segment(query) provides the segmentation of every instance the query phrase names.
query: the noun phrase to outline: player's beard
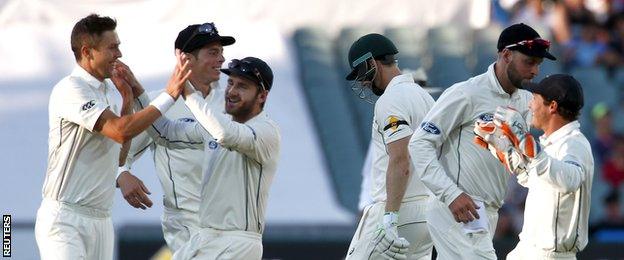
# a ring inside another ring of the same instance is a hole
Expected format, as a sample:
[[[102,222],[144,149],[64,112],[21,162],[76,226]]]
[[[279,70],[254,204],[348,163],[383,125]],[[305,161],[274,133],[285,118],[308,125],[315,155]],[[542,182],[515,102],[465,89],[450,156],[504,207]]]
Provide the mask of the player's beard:
[[[240,106],[231,110],[226,109],[226,113],[231,115],[234,118],[248,118],[251,113],[253,112],[254,106],[257,100],[260,96],[261,92],[258,92],[254,98],[254,99],[247,101],[238,101],[241,102]]]
[[[515,63],[511,62],[507,68],[507,71],[506,71],[508,79],[509,79],[512,85],[518,89],[522,89],[522,82],[526,80],[520,74],[516,68]]]

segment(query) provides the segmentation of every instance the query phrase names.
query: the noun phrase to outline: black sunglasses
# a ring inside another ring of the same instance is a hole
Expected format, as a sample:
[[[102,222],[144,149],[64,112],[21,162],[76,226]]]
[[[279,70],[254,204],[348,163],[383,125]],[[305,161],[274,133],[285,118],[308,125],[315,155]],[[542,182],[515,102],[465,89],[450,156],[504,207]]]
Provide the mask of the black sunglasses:
[[[184,51],[189,43],[197,36],[199,35],[206,34],[211,36],[218,35],[218,32],[214,24],[215,23],[204,23],[196,28],[196,29],[186,42],[183,45],[181,50]]]
[[[255,67],[248,61],[244,61],[236,59],[233,59],[228,65],[228,69],[232,70],[235,69],[240,71],[248,75],[254,75],[258,82],[261,87],[261,90],[267,90],[266,86],[264,85],[264,81],[258,69]]]

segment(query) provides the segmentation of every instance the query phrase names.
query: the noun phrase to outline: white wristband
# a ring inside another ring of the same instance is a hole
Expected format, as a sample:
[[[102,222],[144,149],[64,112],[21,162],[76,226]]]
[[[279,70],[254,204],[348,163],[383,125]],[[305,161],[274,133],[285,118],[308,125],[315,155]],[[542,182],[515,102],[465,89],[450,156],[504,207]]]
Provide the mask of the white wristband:
[[[151,105],[155,107],[163,114],[175,103],[175,101],[168,93],[164,92],[165,93],[162,93],[157,97],[148,104]]]
[[[127,163],[126,165],[120,166],[119,165],[118,170],[115,180],[117,180],[121,174],[122,173],[126,171],[130,172],[130,167],[127,166]]]

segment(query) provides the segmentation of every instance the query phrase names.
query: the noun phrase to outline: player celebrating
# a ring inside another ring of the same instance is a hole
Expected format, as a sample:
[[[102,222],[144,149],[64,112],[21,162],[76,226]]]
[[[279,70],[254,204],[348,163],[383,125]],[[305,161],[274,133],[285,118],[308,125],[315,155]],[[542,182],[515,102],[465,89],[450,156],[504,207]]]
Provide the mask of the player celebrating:
[[[514,24],[501,32],[497,45],[498,57],[485,73],[453,85],[442,94],[412,137],[409,148],[412,161],[418,174],[426,186],[436,195],[437,199],[431,201],[427,214],[427,224],[439,259],[497,259],[492,240],[498,217],[498,210],[502,205],[506,190],[508,177],[503,166],[486,151],[473,143],[473,131],[475,120],[492,121],[496,106],[512,106],[526,119],[529,115],[527,104],[531,97],[529,92],[521,89],[523,81],[528,81],[537,75],[539,65],[544,58],[555,59],[548,51],[549,42],[540,38],[537,32],[525,24]]]
[[[162,227],[165,240],[168,246],[174,253],[185,243],[189,240],[191,235],[200,228],[198,214],[199,209],[203,159],[204,151],[197,149],[169,149],[165,146],[157,145],[146,132],[133,139],[126,164],[118,170],[121,174],[117,181],[128,203],[137,208],[143,208],[151,206],[151,202],[147,196],[147,190],[139,179],[128,172],[132,164],[148,147],[154,152],[154,163],[156,167],[156,172],[164,192],[163,202],[164,208],[162,219]],[[235,38],[228,36],[220,36],[213,23],[191,25],[180,31],[175,41],[175,47],[188,55],[190,68],[194,72],[189,81],[201,94],[205,101],[223,109],[224,105],[224,90],[217,84],[221,73],[219,70],[224,62],[223,47],[235,43]],[[175,118],[180,120],[194,122],[195,118],[180,98],[166,114],[168,118]],[[136,197],[141,198],[137,205]]]
[[[261,235],[264,229],[264,218],[270,185],[275,174],[280,150],[280,137],[278,128],[263,110],[269,92],[272,87],[273,73],[269,66],[262,60],[252,57],[248,57],[241,60],[234,59],[223,72],[229,76],[225,94],[225,111],[231,118],[222,113],[223,107],[218,107],[208,104],[190,85],[184,89],[185,103],[196,118],[198,122],[172,121],[162,118],[154,123],[155,129],[147,129],[156,143],[172,148],[203,147],[205,153],[199,212],[199,222],[200,230],[192,236],[189,242],[176,252],[173,259],[260,259],[262,255]],[[138,100],[143,104],[148,101],[146,95],[141,95]]]
[[[347,259],[367,259],[371,256],[399,259],[430,259],[432,244],[425,221],[426,202],[429,197],[428,192],[418,177],[413,176],[414,169],[410,163],[407,146],[412,134],[435,101],[422,87],[415,83],[411,74],[401,74],[395,56],[399,52],[394,44],[384,36],[379,34],[368,34],[355,41],[349,51],[349,62],[353,70],[345,79],[354,81],[352,88],[360,98],[365,98],[368,90],[381,97],[375,103],[372,130],[373,167],[372,176],[374,185],[372,191],[374,203],[366,207],[348,250]]]
[[[577,120],[583,105],[583,92],[579,82],[569,75],[557,74],[546,78],[538,84],[526,84],[524,88],[534,93],[529,107],[533,115],[531,125],[544,131],[544,135],[540,137],[541,146],[526,131],[527,127],[516,110],[501,107],[497,110],[495,122],[496,129],[486,134],[478,130],[484,140],[488,140],[502,154],[516,154],[511,160],[519,159],[523,162],[508,162],[511,171],[518,173],[518,182],[529,189],[524,214],[524,223],[519,242],[515,249],[507,255],[507,259],[576,259],[576,253],[584,249],[588,242],[588,223],[594,163],[589,141],[580,131],[580,125]]]
[[[36,239],[42,259],[113,259],[114,232],[110,214],[113,200],[115,177],[115,169],[119,165],[120,145],[144,130],[173,104],[180,93],[179,89],[189,77],[188,64],[178,64],[168,84],[167,89],[146,108],[134,114],[119,116],[119,114],[128,114],[132,107],[133,96],[141,91],[131,88],[123,69],[116,65],[117,59],[122,56],[119,47],[120,42],[115,31],[116,23],[113,19],[92,14],[75,23],[71,36],[71,45],[77,64],[71,74],[60,81],[52,90],[49,106],[49,152],[47,172],[43,188],[43,201],[38,211],[35,229]],[[113,80],[115,86],[123,98],[122,109],[115,102],[113,83],[109,79]]]

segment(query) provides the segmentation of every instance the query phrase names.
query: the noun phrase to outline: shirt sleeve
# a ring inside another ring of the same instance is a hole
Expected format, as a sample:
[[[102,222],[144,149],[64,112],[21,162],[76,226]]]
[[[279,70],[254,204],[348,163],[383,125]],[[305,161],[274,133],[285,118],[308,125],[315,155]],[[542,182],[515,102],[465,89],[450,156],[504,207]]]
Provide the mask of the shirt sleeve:
[[[263,163],[276,156],[279,149],[279,133],[276,127],[267,121],[263,121],[256,124],[242,124],[234,121],[206,102],[196,92],[186,97],[186,104],[198,121],[218,143],[225,147],[236,150],[252,158],[260,163]]]
[[[151,126],[146,129],[147,134],[150,136],[155,143],[173,149],[203,149],[204,145],[204,136],[205,130],[195,120],[171,120],[161,115]],[[149,99],[145,93],[144,93],[135,100],[135,109],[142,109],[148,105]]]
[[[592,158],[591,151],[587,151],[582,143],[574,140],[570,140],[563,145],[559,151],[561,159],[553,157],[545,152],[543,152],[529,164],[529,174],[533,173],[536,177],[548,183],[553,187],[560,192],[567,193],[576,191],[591,173],[594,167]]]
[[[153,143],[152,139],[147,132],[143,132],[132,139],[131,146],[127,156],[125,165],[131,170],[133,163],[141,157],[148,149]]]
[[[78,79],[72,78],[68,80],[68,84],[61,87],[57,94],[56,92],[54,104],[57,106],[58,116],[77,124],[87,129],[92,132],[99,117],[105,110],[109,108],[108,104],[97,97],[95,92],[85,83],[81,83]]]
[[[448,205],[463,192],[453,180],[449,176],[444,169],[438,159],[442,145],[448,137],[450,133],[461,125],[467,122],[467,111],[471,111],[471,104],[469,98],[463,92],[458,89],[450,89],[441,96],[426,116],[420,126],[411,137],[409,146],[410,156],[416,173],[427,187],[435,194],[438,199]]]
[[[380,132],[383,136],[384,144],[387,145],[393,142],[413,134],[412,128],[410,127],[412,123],[409,111],[404,111],[409,108],[407,105],[401,104],[402,99],[394,96],[388,96],[386,97],[382,96],[382,99],[378,100],[378,104],[375,109],[375,120]]]

